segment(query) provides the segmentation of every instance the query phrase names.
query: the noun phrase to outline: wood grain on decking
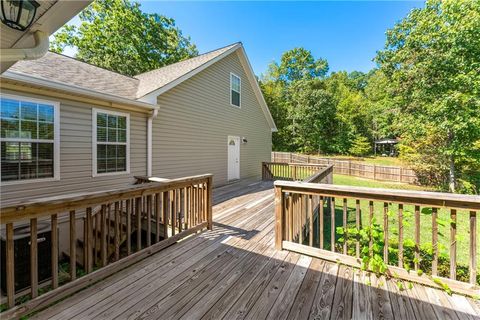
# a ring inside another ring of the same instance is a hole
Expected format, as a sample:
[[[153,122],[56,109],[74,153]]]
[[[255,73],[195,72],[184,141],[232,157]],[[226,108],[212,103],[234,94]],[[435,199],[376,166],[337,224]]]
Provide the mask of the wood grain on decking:
[[[474,300],[457,295],[449,296],[442,291],[415,285],[413,289],[399,290],[396,282],[345,266],[285,251],[275,251],[274,246],[274,220],[273,191],[269,182],[259,182],[246,181],[214,189],[214,229],[191,237],[167,248],[56,304],[32,317],[36,319],[300,319],[478,319],[479,306]]]

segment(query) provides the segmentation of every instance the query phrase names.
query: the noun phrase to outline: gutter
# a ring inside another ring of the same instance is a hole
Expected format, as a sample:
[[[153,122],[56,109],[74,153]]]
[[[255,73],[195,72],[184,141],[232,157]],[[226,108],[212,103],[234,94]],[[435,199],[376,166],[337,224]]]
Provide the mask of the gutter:
[[[22,73],[6,70],[0,77],[9,80],[17,81],[34,85],[76,94],[108,101],[120,104],[135,106],[142,109],[153,110],[157,110],[159,106],[144,102],[120,97],[113,95],[92,90],[73,85],[67,85],[61,82],[44,79],[45,78],[35,77]]]
[[[148,117],[147,124],[147,176],[151,178],[153,172],[152,168],[153,150],[153,119],[157,117],[158,115],[158,108],[152,111],[150,116]]]
[[[31,60],[38,59],[42,57],[47,53],[49,46],[49,39],[48,35],[44,32],[40,31],[35,31],[33,36],[35,41],[35,47],[29,48],[10,48],[0,49],[0,62],[15,62],[21,60]]]

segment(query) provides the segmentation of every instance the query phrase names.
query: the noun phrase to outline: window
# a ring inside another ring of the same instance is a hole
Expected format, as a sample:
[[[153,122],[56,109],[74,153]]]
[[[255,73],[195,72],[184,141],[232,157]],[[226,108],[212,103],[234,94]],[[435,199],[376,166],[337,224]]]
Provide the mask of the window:
[[[93,109],[93,168],[93,176],[109,174],[125,173],[129,173],[129,114]]]
[[[230,93],[231,99],[231,105],[238,107],[240,107],[240,102],[241,82],[241,78],[235,74],[231,73],[230,76],[230,87],[231,95]]]
[[[59,122],[58,103],[8,95],[1,95],[0,100],[0,114],[1,124],[0,128],[1,170],[1,182],[7,182],[38,179],[59,179]]]

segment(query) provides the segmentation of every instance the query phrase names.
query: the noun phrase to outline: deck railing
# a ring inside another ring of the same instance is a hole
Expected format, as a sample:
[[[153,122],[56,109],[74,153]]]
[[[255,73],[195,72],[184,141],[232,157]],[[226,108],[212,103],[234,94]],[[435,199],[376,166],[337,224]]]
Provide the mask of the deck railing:
[[[44,307],[116,272],[174,243],[179,240],[205,228],[212,229],[212,175],[201,175],[160,182],[153,182],[107,191],[85,193],[47,198],[25,202],[19,205],[1,208],[0,220],[2,227],[6,229],[6,278],[1,280],[7,283],[7,304],[10,309],[1,314],[2,318],[16,318]],[[15,307],[16,298],[21,298],[15,291],[16,277],[14,228],[23,223],[29,225],[30,241],[30,300]],[[49,221],[51,228],[51,271],[50,290],[39,297],[39,287],[38,272],[40,266],[37,248],[37,230],[38,222]],[[63,280],[59,282],[59,235],[58,228],[60,219],[68,223],[66,239],[69,239],[69,259],[63,262],[68,264],[68,274],[63,276]],[[77,262],[77,245],[80,238],[83,242],[84,275],[78,278]],[[83,237],[78,237],[82,232],[77,232],[77,221],[84,218]],[[108,246],[113,246],[112,255],[109,254]]]
[[[262,162],[262,180],[276,180],[281,179],[281,180],[304,181],[319,183],[321,182],[326,183],[332,183],[333,171],[333,165],[311,164],[296,163],[268,162]]]
[[[406,280],[450,289],[455,292],[477,296],[480,292],[477,274],[477,213],[480,209],[480,197],[442,193],[381,189],[285,181],[275,181],[275,211],[276,221],[275,238],[276,248],[289,250],[362,268],[362,260],[364,256],[377,258],[384,262],[390,275]],[[371,237],[374,232],[382,239]]]

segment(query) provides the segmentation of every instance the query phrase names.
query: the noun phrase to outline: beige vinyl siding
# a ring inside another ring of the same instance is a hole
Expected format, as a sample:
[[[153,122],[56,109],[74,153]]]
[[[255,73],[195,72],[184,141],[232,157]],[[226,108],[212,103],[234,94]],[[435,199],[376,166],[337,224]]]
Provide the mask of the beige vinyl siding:
[[[227,183],[227,165],[228,160],[227,137],[233,136],[245,137],[249,142],[240,146],[240,178],[254,177],[261,178],[261,162],[270,160],[271,144],[271,129],[268,123],[241,64],[237,53],[233,53],[160,96],[158,102],[160,109],[159,113],[153,124],[153,176],[169,178],[207,173],[214,173],[214,184],[219,185]],[[241,109],[230,105],[230,72],[241,77]]]
[[[130,114],[130,173],[107,176],[92,177],[92,108],[107,110],[120,111],[120,110],[61,99],[47,98],[40,95],[33,95],[2,90],[2,92],[20,96],[60,102],[60,181],[32,182],[25,181],[13,184],[1,183],[1,196],[2,206],[12,203],[17,203],[25,199],[46,197],[72,193],[104,190],[117,188],[134,183],[133,175],[146,175],[147,151],[146,134],[147,114],[128,111],[121,111]]]

